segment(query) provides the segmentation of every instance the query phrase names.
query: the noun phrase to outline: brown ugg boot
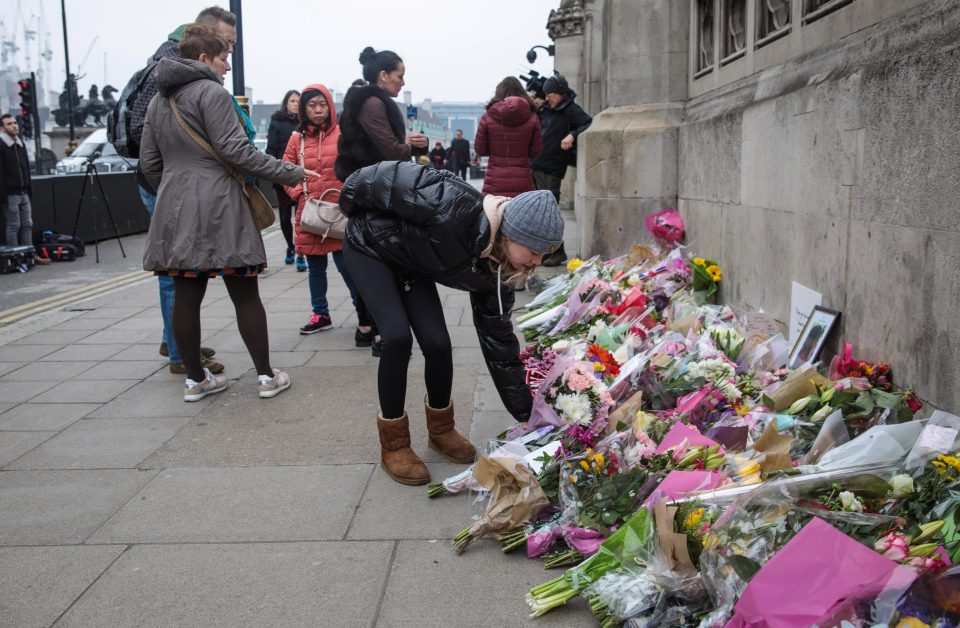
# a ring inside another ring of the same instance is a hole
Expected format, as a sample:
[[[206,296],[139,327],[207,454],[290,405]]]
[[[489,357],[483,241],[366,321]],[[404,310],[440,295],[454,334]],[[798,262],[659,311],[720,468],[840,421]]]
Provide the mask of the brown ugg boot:
[[[429,436],[428,441],[429,446],[451,461],[457,463],[466,464],[474,462],[476,454],[475,447],[454,429],[454,409],[452,400],[447,408],[441,409],[431,408],[425,397],[424,403]]]
[[[397,482],[408,485],[420,485],[428,483],[431,478],[429,471],[422,461],[410,448],[409,422],[405,412],[402,417],[398,419],[387,420],[378,414],[377,423],[381,447],[381,457],[383,469]]]

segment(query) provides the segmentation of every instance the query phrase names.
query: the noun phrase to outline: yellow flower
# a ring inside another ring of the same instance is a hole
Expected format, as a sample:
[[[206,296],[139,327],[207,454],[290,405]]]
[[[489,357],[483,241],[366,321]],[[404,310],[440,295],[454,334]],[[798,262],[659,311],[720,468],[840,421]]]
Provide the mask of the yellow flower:
[[[901,618],[898,622],[894,628],[930,628],[930,624],[925,623],[917,618]]]
[[[605,368],[603,364],[599,362],[594,362],[593,364],[593,368],[595,372],[601,372],[605,370]]]
[[[705,260],[702,258],[694,258],[694,264],[699,265],[697,266],[705,267]]]
[[[715,281],[719,281],[722,277],[722,271],[720,267],[716,265],[712,265],[706,268],[707,274]]]
[[[572,273],[582,266],[584,262],[578,258],[574,258],[569,260],[566,267],[568,272]]]
[[[570,482],[574,484],[576,484],[577,481],[575,476],[572,473],[569,477]]]
[[[605,459],[603,455],[598,453],[594,457],[594,462],[598,465],[596,466],[601,467],[604,465]]]
[[[684,528],[689,530],[698,527],[704,515],[704,511],[702,507],[690,512],[686,519],[684,523]]]
[[[580,465],[585,471],[589,471],[590,468],[588,462],[585,460],[580,460]]]

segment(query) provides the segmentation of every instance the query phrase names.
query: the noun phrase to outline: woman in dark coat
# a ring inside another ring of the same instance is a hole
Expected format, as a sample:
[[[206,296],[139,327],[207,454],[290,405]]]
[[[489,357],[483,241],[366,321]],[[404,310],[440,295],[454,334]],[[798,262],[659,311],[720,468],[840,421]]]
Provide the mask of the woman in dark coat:
[[[283,159],[284,152],[290,137],[297,127],[300,93],[295,90],[289,90],[285,95],[279,110],[272,115],[268,131],[266,153],[277,159]],[[287,244],[287,249],[284,261],[288,265],[294,264],[295,258],[295,248],[293,234],[292,214],[296,204],[286,193],[283,186],[274,184],[274,188],[279,208],[279,220],[282,233]],[[298,271],[306,271],[306,262],[302,255],[296,258]]]
[[[480,120],[475,140],[475,148],[479,156],[490,156],[484,179],[483,193],[514,197],[521,193],[535,189],[530,168],[530,160],[539,154],[542,148],[541,132],[539,119],[535,112],[534,103],[517,78],[510,76],[501,81]]]
[[[363,67],[363,76],[368,85],[351,87],[344,99],[344,110],[340,120],[340,137],[337,144],[338,154],[335,166],[336,177],[343,182],[359,168],[387,160],[409,161],[413,153],[425,154],[429,139],[422,133],[407,134],[404,118],[393,99],[398,96],[404,84],[405,67],[402,60],[395,52],[386,50],[377,52],[371,47],[366,47],[360,55],[359,61]],[[369,334],[362,334],[358,331],[355,337],[356,346],[372,346],[372,355],[380,356],[380,343],[375,325]]]
[[[422,484],[431,480],[427,468],[411,449],[405,402],[407,369],[414,335],[425,357],[426,414],[430,446],[455,463],[469,463],[476,457],[473,445],[455,431],[451,394],[453,370],[451,345],[436,284],[468,291],[482,353],[505,406],[518,421],[528,421],[532,401],[511,320],[514,297],[513,287],[562,243],[563,221],[554,197],[547,191],[531,191],[512,199],[484,195],[452,173],[396,160],[362,168],[347,179],[341,194],[340,207],[350,217],[343,250],[356,287],[377,320],[382,338],[382,354],[378,377],[380,412],[377,419],[383,469],[398,483]]]

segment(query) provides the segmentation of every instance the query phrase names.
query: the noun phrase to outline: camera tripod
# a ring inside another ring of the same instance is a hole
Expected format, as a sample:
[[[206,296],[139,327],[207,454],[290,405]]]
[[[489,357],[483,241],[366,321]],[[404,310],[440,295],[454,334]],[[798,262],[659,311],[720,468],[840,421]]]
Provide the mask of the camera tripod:
[[[93,162],[101,154],[97,152],[87,158],[85,166],[84,178],[81,188],[72,232],[72,236],[76,237],[81,213],[83,207],[85,194],[88,184],[91,190],[92,210],[91,222],[93,227],[96,263],[99,263],[99,242],[96,213],[96,191],[93,179],[103,198],[105,208],[118,243],[123,258],[126,258],[119,232],[97,170]]]

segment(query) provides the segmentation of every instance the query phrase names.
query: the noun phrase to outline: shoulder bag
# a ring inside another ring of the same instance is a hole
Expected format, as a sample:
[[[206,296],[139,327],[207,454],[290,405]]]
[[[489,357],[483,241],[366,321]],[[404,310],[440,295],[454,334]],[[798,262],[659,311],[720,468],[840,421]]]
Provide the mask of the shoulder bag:
[[[275,220],[274,209],[258,187],[247,182],[243,174],[225,162],[217,153],[210,144],[183,119],[175,100],[174,96],[169,96],[168,101],[179,124],[195,142],[203,148],[229,172],[232,177],[240,183],[244,194],[248,201],[251,213],[257,228],[261,231],[271,226]]]
[[[321,200],[330,192],[339,192],[338,188],[330,188],[322,192],[318,198],[311,198],[308,191],[307,181],[302,183],[305,202],[300,219],[300,227],[304,232],[321,236],[323,241],[328,238],[337,239],[344,239],[348,218],[341,211],[338,203]],[[300,165],[305,167],[304,158],[305,141],[302,133],[300,133]]]

